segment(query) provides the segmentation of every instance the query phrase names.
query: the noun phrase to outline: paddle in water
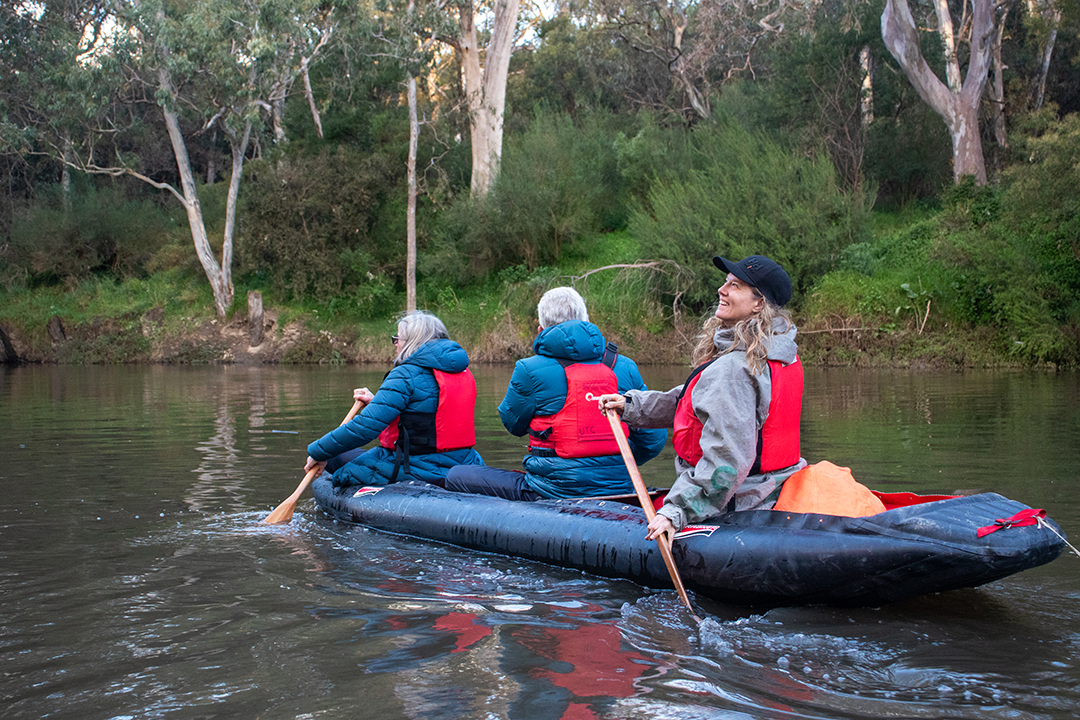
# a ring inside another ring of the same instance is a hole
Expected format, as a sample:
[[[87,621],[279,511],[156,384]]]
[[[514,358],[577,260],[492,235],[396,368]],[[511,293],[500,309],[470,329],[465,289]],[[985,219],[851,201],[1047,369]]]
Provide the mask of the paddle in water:
[[[325,464],[321,463],[312,468],[305,476],[294,492],[265,518],[263,522],[267,524],[282,524],[290,522],[297,503],[299,499],[316,476],[320,474]],[[348,423],[367,403],[357,399],[341,425]]]
[[[609,408],[605,413],[610,424],[625,464],[632,480],[639,501],[648,521],[651,522],[656,515],[651,498],[642,478],[623,430],[620,418],[617,412]],[[680,598],[689,610],[694,619],[700,623],[701,619],[695,614],[673,558],[666,534],[662,534],[656,540],[671,579]]]

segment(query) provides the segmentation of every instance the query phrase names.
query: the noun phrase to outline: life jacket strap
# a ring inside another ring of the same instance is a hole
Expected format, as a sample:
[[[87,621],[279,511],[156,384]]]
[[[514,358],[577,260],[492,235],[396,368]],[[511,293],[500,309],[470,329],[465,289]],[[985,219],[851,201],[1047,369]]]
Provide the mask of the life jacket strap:
[[[535,446],[529,446],[529,453],[537,457],[556,457],[557,453],[554,448],[546,448]]]
[[[530,428],[528,431],[528,437],[542,441],[548,441],[548,440],[552,433],[552,427],[548,427],[542,431],[536,431]]]
[[[391,484],[395,482],[402,467],[407,476],[411,471],[409,459],[410,453],[409,434],[407,428],[403,426],[399,428],[398,440],[395,444],[395,454],[394,469],[388,482]]]
[[[617,360],[618,354],[618,346],[614,342],[608,341],[605,348],[605,352],[602,358],[603,364],[607,365],[610,369],[614,370],[614,366]]]

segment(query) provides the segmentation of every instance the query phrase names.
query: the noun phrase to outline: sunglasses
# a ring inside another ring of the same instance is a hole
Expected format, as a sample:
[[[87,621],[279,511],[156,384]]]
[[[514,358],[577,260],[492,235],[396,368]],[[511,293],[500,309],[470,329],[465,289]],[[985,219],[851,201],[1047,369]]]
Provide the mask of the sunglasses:
[[[393,344],[397,344],[399,341],[399,336],[395,335],[391,335],[391,340]]]

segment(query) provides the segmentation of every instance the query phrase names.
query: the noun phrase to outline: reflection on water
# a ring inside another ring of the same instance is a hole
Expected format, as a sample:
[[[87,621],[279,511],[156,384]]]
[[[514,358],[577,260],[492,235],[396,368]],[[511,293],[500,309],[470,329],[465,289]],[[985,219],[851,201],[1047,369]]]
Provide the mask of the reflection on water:
[[[308,442],[340,422],[356,386],[380,384],[382,368],[121,368],[29,367],[0,370],[0,474],[7,502],[0,506],[0,647],[5,718],[107,718],[201,717],[616,718],[700,717],[747,718],[1073,718],[1080,708],[1080,559],[1073,555],[983,588],[918,599],[882,609],[781,608],[764,612],[699,601],[706,621],[698,628],[670,592],[334,523],[302,501],[291,525],[270,528],[259,521],[298,484]],[[934,492],[983,487],[1048,510],[1072,538],[1080,537],[1075,491],[1080,457],[1080,383],[1076,376],[1017,373],[922,374],[808,369],[803,429],[804,454],[811,460],[831,459],[874,487]],[[517,468],[526,442],[506,435],[495,413],[511,371],[501,367],[478,367],[478,447],[488,464]],[[664,390],[683,381],[685,368],[641,368],[649,386]],[[671,483],[671,448],[641,469],[651,485]]]

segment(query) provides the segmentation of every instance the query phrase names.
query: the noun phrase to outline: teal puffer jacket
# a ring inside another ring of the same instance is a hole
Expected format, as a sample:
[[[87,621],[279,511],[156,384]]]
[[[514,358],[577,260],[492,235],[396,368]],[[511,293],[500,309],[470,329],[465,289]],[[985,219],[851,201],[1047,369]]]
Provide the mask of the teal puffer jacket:
[[[308,453],[314,460],[325,461],[343,453],[363,446],[372,441],[403,412],[417,412],[434,413],[438,407],[439,388],[432,370],[455,373],[465,370],[470,362],[462,346],[448,339],[438,339],[421,345],[409,358],[388,373],[371,402],[350,422],[333,430],[308,446]],[[336,471],[333,477],[334,485],[387,485],[395,473],[395,452],[376,445]],[[441,485],[449,468],[458,465],[484,465],[481,456],[473,448],[410,456],[410,471],[407,475],[402,467],[395,480],[414,479]]]
[[[603,360],[606,342],[599,329],[592,323],[574,320],[557,324],[543,330],[533,342],[534,356],[520,360],[516,364],[505,396],[499,407],[500,418],[508,431],[517,436],[525,436],[535,415],[553,415],[564,407],[567,390],[566,374],[559,360],[597,364]],[[527,482],[534,491],[545,497],[553,498],[624,494],[633,494],[634,488],[620,454],[580,458],[543,457],[530,454],[522,460]],[[628,440],[637,464],[642,464],[659,454],[666,443],[667,431],[663,429],[631,429]],[[620,353],[613,368],[620,394],[632,389],[647,389],[634,361]]]

